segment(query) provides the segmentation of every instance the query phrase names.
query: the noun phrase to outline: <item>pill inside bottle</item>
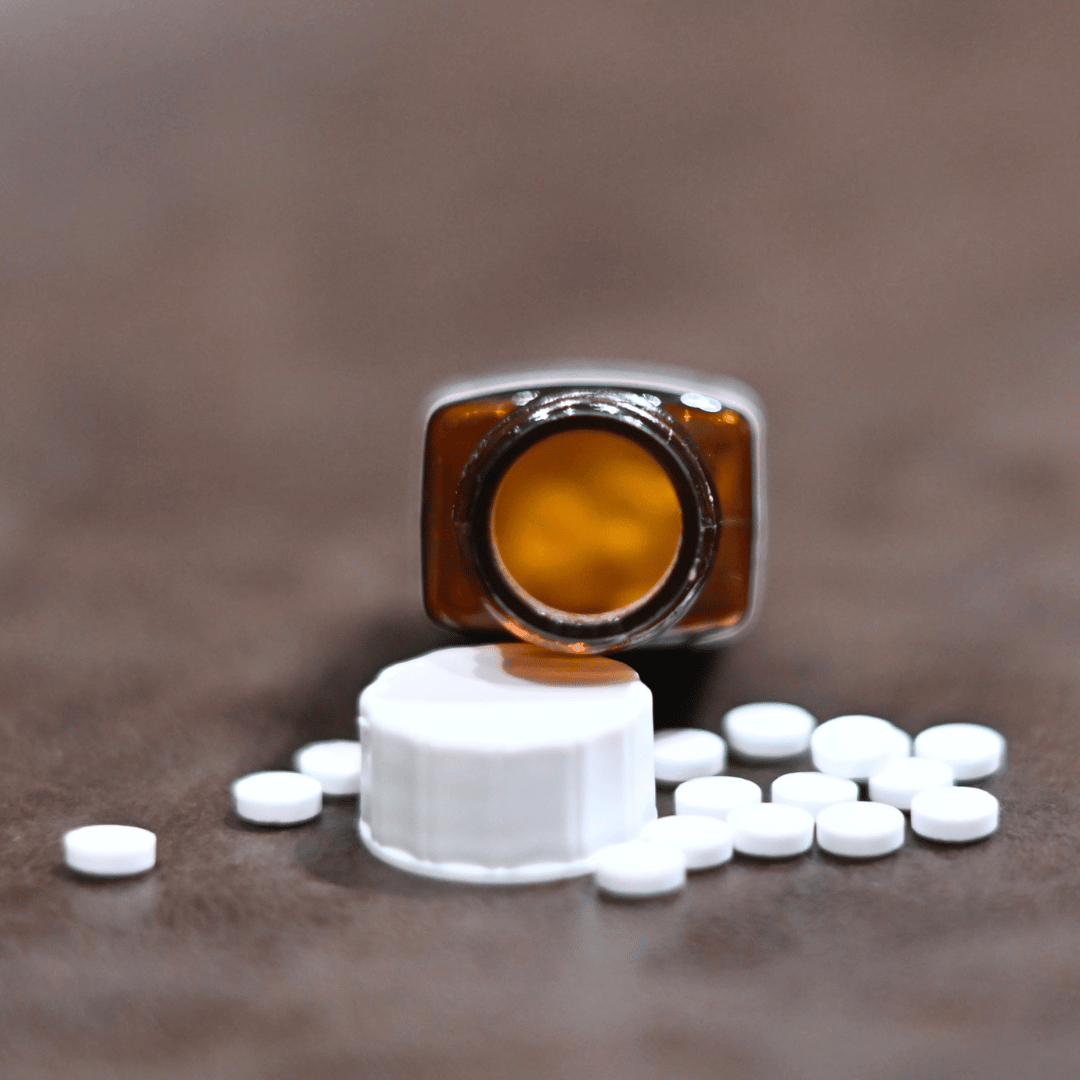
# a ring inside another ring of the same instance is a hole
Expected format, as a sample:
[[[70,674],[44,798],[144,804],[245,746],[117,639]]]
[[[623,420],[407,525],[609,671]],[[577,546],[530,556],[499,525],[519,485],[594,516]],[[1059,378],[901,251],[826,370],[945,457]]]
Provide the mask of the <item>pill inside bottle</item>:
[[[678,496],[672,482],[658,460],[630,439],[603,430],[568,430],[548,436],[525,450],[508,468],[498,488],[491,516],[491,533],[497,555],[509,579],[529,597],[549,607],[577,615],[597,615],[640,603],[663,585],[678,556],[683,523]]]

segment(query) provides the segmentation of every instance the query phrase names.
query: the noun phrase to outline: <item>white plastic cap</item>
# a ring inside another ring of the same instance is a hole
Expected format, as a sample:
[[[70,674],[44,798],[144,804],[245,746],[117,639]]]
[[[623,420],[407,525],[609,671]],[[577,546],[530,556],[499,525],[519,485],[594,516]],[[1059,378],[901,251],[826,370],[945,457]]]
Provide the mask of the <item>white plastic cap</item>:
[[[360,723],[362,750],[360,836],[367,847],[380,858],[400,868],[430,876],[481,883],[511,883],[556,879],[590,872],[594,853],[607,845],[632,840],[656,814],[651,693],[629,666],[608,658],[566,656],[523,644],[446,648],[388,668],[360,695]]]

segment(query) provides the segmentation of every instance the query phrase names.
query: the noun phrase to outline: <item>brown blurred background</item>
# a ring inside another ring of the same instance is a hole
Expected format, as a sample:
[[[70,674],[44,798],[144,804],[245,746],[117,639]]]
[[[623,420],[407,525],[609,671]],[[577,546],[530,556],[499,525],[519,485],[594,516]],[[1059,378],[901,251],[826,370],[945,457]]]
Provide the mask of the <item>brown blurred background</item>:
[[[1061,2],[586,3],[0,0],[0,1070],[5,1078],[267,1080],[385,1078],[1071,1078],[1080,1072],[1080,852],[1075,785],[1080,697],[1080,6]],[[697,879],[675,900],[637,906],[600,904],[587,880],[520,890],[461,889],[412,879],[373,862],[354,842],[351,807],[333,804],[318,824],[277,833],[243,829],[228,816],[227,783],[246,770],[282,765],[304,740],[351,734],[355,693],[380,666],[444,641],[421,614],[415,566],[419,401],[447,376],[577,355],[675,363],[748,380],[769,408],[773,542],[764,619],[751,639],[716,657],[642,658],[662,722],[716,727],[724,708],[752,699],[794,700],[821,715],[876,712],[913,731],[947,719],[988,721],[1011,739],[999,835],[958,852],[912,842],[897,857],[854,867],[818,855],[786,865],[737,864]],[[62,830],[108,819],[156,829],[161,866],[141,881],[87,885],[57,867]]]

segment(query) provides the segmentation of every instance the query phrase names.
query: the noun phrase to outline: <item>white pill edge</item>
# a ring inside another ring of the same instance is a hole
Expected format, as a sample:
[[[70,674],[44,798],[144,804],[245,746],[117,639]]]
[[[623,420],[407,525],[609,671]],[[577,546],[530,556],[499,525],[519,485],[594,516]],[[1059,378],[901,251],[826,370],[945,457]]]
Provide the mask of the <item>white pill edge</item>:
[[[944,844],[960,844],[973,843],[987,838],[996,832],[1000,824],[1000,802],[996,797],[980,788],[958,786],[928,789],[915,796],[912,801],[911,818],[912,830],[921,838]],[[953,828],[941,829],[941,820],[925,810],[925,804],[941,791],[956,792],[979,791],[994,802],[985,804],[992,812],[989,827],[979,823],[983,818],[974,818],[967,822],[952,822]],[[960,835],[942,835],[946,832],[960,833]]]
[[[800,706],[779,702],[752,702],[733,708],[724,714],[721,727],[730,748],[745,760],[757,762],[782,761],[805,754],[809,750],[811,737],[817,725],[816,717]],[[793,734],[786,739],[758,737],[757,743],[743,741],[745,733],[737,731],[737,717],[736,730],[732,730],[732,718],[741,711],[766,707],[789,710],[806,718],[808,724],[798,736]]]
[[[858,782],[849,779],[807,770],[808,771],[785,773],[775,779],[770,786],[770,801],[777,805],[786,805],[805,810],[815,817],[826,807],[841,803],[858,801],[860,792]],[[820,776],[836,785],[843,785],[844,796],[823,802],[819,799],[812,800],[792,801],[790,795],[785,796],[782,791],[779,800],[776,796],[776,784],[790,777],[805,777],[803,776],[816,777]],[[811,809],[812,805],[817,809]]]
[[[727,818],[733,834],[733,844],[735,851],[743,855],[763,859],[780,859],[797,857],[808,852],[813,844],[815,818],[808,811],[782,804],[764,803],[733,809]],[[782,807],[787,811],[802,815],[806,820],[800,823],[800,831],[794,836],[782,837],[767,836],[753,847],[747,845],[747,827],[740,819],[772,806]]]
[[[849,859],[863,861],[879,858],[895,853],[905,844],[905,821],[902,811],[890,804],[873,801],[835,803],[823,808],[815,822],[815,833],[818,846],[829,854]],[[872,837],[847,835],[833,826],[830,819],[835,816],[851,813],[852,808],[877,806],[896,813],[884,815],[891,820],[891,825],[875,846],[871,846]],[[858,850],[861,845],[865,850]]]
[[[1007,761],[1008,745],[1004,735],[987,725],[964,722],[953,722],[931,726],[914,737],[914,752],[917,756],[939,761],[949,765],[953,770],[955,784],[961,784],[985,779],[1003,772]],[[977,729],[993,736],[996,741],[996,753],[993,758],[993,765],[980,767],[968,758],[958,763],[958,758],[940,756],[926,750],[926,735],[935,735],[939,730],[966,726]],[[922,746],[918,745],[922,739]]]
[[[760,805],[764,801],[761,787],[753,781],[738,777],[694,777],[676,786],[673,796],[674,806],[676,815],[710,816],[726,822],[730,813],[737,809]],[[686,799],[693,797],[679,791],[687,784],[694,784],[698,781],[709,781],[714,779],[726,781],[736,781],[738,789],[750,792],[750,788],[743,786],[748,785],[757,791],[757,798],[738,803],[726,809],[712,809],[707,806],[703,807],[699,804],[687,808],[684,804]]]
[[[65,865],[70,869],[84,875],[94,877],[124,877],[142,874],[156,866],[156,833],[136,826],[122,826],[108,823],[82,826],[63,833],[62,846]],[[97,830],[103,828],[131,830],[130,839],[140,842],[120,852],[99,853],[80,851],[79,840],[86,837],[88,830]]]
[[[730,827],[725,820],[709,815],[699,815],[683,814],[657,818],[647,823],[638,834],[639,840],[676,846],[682,850],[686,859],[686,871],[691,872],[715,868],[730,861],[734,851]],[[703,849],[699,846],[688,846],[672,836],[666,834],[676,826],[671,825],[661,825],[660,822],[693,822],[701,820],[715,827],[715,840]]]
[[[723,738],[707,729],[688,728],[663,729],[654,733],[653,750],[654,774],[656,782],[666,787],[677,785],[691,779],[696,779],[719,775],[723,773],[727,763],[727,746]],[[703,764],[657,761],[657,742],[662,742],[665,735],[671,736],[686,733],[700,733],[711,737],[702,741],[712,748],[712,753],[699,759]]]
[[[294,753],[292,761],[294,770],[319,781],[323,789],[323,794],[337,797],[354,795],[359,792],[360,774],[360,761],[358,760],[355,771],[336,773],[332,775],[303,766],[303,758],[311,751],[338,745],[346,745],[359,751],[359,744],[357,740],[321,740],[304,745]]]
[[[285,826],[305,823],[319,816],[322,810],[322,786],[318,780],[301,773],[278,770],[264,770],[243,776],[234,781],[230,789],[233,809],[237,817],[249,823],[270,826]],[[246,780],[271,775],[278,775],[310,782],[316,789],[309,787],[307,792],[289,799],[267,805],[265,800],[256,800],[243,794],[240,789]]]
[[[595,883],[600,892],[612,897],[628,899],[641,899],[669,895],[682,889],[686,883],[686,857],[683,851],[674,845],[634,840],[601,848],[593,857],[593,875]],[[621,874],[619,868],[605,865],[605,856],[616,850],[640,848],[662,849],[671,856],[666,867],[661,866],[651,879],[644,876],[634,885],[632,877],[628,883],[626,874]]]

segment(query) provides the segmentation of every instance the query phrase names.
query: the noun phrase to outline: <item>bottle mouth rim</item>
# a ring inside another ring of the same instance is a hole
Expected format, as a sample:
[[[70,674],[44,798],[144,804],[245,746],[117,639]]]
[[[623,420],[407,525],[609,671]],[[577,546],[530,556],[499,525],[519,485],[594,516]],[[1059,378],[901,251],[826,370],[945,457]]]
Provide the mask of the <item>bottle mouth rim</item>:
[[[605,387],[575,387],[550,390],[519,405],[480,442],[463,471],[453,517],[463,555],[483,587],[489,612],[510,632],[521,639],[564,651],[590,653],[643,644],[683,617],[701,592],[715,557],[720,528],[720,505],[712,478],[699,450],[665,413],[658,397]],[[573,430],[597,430],[619,435],[644,448],[663,469],[675,491],[683,519],[679,545],[665,574],[643,595],[625,606],[596,614],[580,614],[551,607],[525,591],[510,574],[499,553],[492,526],[495,497],[509,468],[532,446],[556,433]]]

